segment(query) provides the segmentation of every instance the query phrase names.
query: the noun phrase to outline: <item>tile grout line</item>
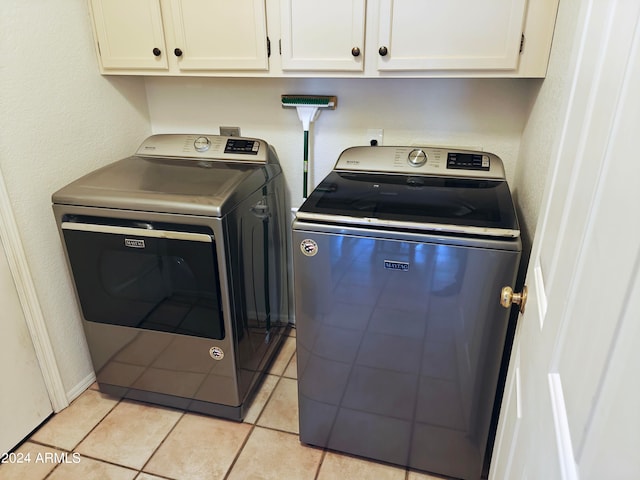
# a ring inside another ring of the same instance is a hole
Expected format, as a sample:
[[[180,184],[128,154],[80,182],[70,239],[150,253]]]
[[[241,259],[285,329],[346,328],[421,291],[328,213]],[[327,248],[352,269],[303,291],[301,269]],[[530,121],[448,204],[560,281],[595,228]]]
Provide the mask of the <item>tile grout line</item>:
[[[232,471],[250,438],[257,426],[257,423],[261,417],[267,405],[271,399],[276,388],[280,381],[282,377],[278,375],[278,379],[275,384],[273,389],[266,399],[264,404],[261,410],[253,423],[249,424],[251,427],[242,444],[236,453],[233,460],[229,466],[222,480],[227,480]]]
[[[82,454],[82,458],[86,458],[102,463],[114,466],[128,470],[137,474],[141,472],[135,468],[110,461],[95,457],[90,455]],[[58,464],[45,478],[45,479],[49,477],[53,472],[55,470],[62,464]],[[78,452],[67,452],[70,453],[80,453]]]
[[[236,464],[239,457],[242,453],[244,449],[256,426],[255,424],[252,424],[250,429],[242,444],[236,453],[224,476],[223,475],[223,480],[227,480],[233,469]]]
[[[269,395],[264,405],[255,420],[251,425],[250,429],[242,444],[236,453],[233,460],[229,466],[223,478],[223,480],[227,480],[232,471],[250,438],[253,433],[258,425],[257,423],[262,415],[266,406],[272,397],[274,392],[282,377],[280,375],[272,391]]]
[[[320,473],[328,451],[326,448],[313,447],[321,449],[321,453],[320,460],[318,463],[314,477],[314,480],[318,480]],[[294,338],[296,342],[296,348],[283,372],[282,378],[291,378],[289,377],[284,377],[284,374],[287,370],[293,360],[297,355],[297,331]],[[296,372],[296,377],[292,379],[295,380],[297,385],[298,380]],[[299,433],[294,435],[298,436],[298,441],[301,443],[299,439]],[[272,428],[272,430],[279,431],[279,430]],[[292,432],[284,432],[290,434]],[[269,428],[268,426],[264,428]],[[304,445],[308,447],[305,443]]]
[[[277,387],[280,383],[287,369],[296,353],[294,349],[294,351],[283,369],[281,374],[275,375],[278,379],[260,411],[255,420],[251,425],[251,429],[244,440],[241,446],[238,450],[225,475],[222,480],[227,480],[248,442],[250,437],[258,426],[258,422],[262,416]],[[283,339],[280,349],[281,349],[287,339]],[[264,375],[272,375],[268,372],[265,372]],[[295,338],[287,335],[287,338]],[[260,427],[264,429],[268,427]],[[261,381],[264,382],[264,377]]]
[[[158,445],[153,451],[149,457],[138,471],[138,475],[136,477],[141,473],[147,473],[143,470],[162,446],[170,435],[176,428],[177,426],[187,413],[185,410],[175,409],[182,412],[178,419],[172,427],[167,433]],[[162,477],[170,479],[172,477],[165,477],[163,474]],[[153,405],[152,403],[148,405]]]
[[[327,448],[322,448],[322,452],[320,460],[316,469],[316,474],[315,472],[314,480],[318,480],[322,466],[325,460],[327,452]]]
[[[124,465],[90,455],[84,454],[80,452],[76,452],[77,447],[93,433],[104,421],[123,401],[126,398],[120,398],[114,405],[75,445],[71,450],[44,442],[31,439],[26,440],[34,444],[56,449],[66,453],[80,453],[82,457],[129,470],[136,473],[136,477],[142,473],[146,473],[143,470],[153,456],[164,442],[169,435],[176,427],[179,422],[187,412],[179,409],[172,409],[182,413],[173,426],[140,469]],[[62,464],[57,464],[42,480],[48,479],[57,469]],[[133,400],[134,403],[155,407],[155,405],[143,401]],[[160,476],[169,480],[176,480],[169,477]],[[102,395],[106,395],[102,392],[95,390]]]
[[[117,406],[121,403],[122,399],[118,399],[118,401],[109,410],[75,445],[71,450],[67,450],[64,448],[40,442],[31,441],[38,444],[65,451],[69,453],[74,453],[74,450],[92,433]],[[47,479],[61,466],[58,463],[44,478],[43,480]],[[42,427],[47,424],[46,423],[42,425]],[[102,395],[102,392],[97,391]],[[76,400],[80,397],[78,396]]]

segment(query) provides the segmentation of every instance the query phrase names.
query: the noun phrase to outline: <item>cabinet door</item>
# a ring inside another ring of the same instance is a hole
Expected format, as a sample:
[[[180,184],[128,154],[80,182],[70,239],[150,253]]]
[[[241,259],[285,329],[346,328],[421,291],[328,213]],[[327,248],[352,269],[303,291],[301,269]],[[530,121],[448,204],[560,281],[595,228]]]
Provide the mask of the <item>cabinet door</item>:
[[[177,56],[180,71],[195,70],[268,70],[266,20],[264,0],[171,0],[171,18],[174,30],[175,42],[173,54]]]
[[[101,64],[104,69],[167,69],[168,67],[160,6],[159,0],[90,0]]]
[[[363,71],[364,48],[365,0],[326,0],[322,2],[311,0],[282,0],[281,5],[282,36],[281,41],[283,70]]]
[[[378,70],[470,70],[489,69],[500,70],[517,69],[521,38],[527,0],[381,0],[379,14],[379,41]]]

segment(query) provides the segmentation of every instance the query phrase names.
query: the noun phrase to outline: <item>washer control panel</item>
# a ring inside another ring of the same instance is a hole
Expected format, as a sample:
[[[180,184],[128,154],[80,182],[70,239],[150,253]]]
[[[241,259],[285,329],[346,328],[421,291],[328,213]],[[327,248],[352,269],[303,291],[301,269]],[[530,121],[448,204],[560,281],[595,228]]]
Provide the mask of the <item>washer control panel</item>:
[[[159,134],[147,138],[138,149],[136,153],[137,156],[156,158],[175,158],[205,160],[234,161],[261,163],[267,163],[269,159],[269,147],[265,141],[253,138],[223,136],[219,135],[160,134]]]
[[[257,155],[259,151],[260,146],[260,142],[257,140],[252,140],[241,138],[232,137],[232,138],[227,139],[224,152],[227,153],[238,153],[248,155]]]
[[[459,149],[423,146],[364,146],[349,148],[342,152],[333,170],[369,172],[382,172],[415,175],[433,175],[457,177],[488,178],[505,178],[504,168],[501,159],[492,153]]]
[[[490,171],[490,160],[489,155],[478,153],[449,152],[447,158],[447,169],[458,169],[477,170]]]

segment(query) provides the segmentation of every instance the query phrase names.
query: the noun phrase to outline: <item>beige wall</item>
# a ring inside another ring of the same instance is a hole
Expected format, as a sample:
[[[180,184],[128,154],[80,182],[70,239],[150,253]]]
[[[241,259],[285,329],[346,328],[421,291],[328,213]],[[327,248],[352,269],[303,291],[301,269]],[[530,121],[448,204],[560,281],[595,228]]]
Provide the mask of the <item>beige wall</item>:
[[[343,148],[367,143],[366,130],[372,128],[384,128],[384,145],[430,144],[478,148],[493,152],[502,157],[510,180],[515,178],[521,134],[529,114],[531,100],[542,80],[518,79],[242,79],[206,78],[154,78],[146,79],[147,93],[153,133],[180,132],[204,132],[217,133],[220,125],[240,126],[243,135],[263,138],[274,145],[279,155],[290,190],[293,206],[298,206],[302,197],[302,127],[295,110],[281,108],[280,94],[303,94],[338,95],[338,108],[334,111],[323,111],[313,127],[314,155],[311,166],[313,180],[317,183],[329,172]]]
[[[512,186],[516,193],[516,201],[527,246],[532,244],[549,170],[554,167],[548,163],[552,153],[557,146],[560,130],[568,102],[570,75],[573,69],[571,59],[577,20],[579,16],[580,0],[562,0],[560,3],[553,43],[547,75],[537,95],[533,100],[531,113],[523,130],[515,180]]]
[[[99,75],[92,43],[87,2],[80,0],[36,0],[27,2],[15,1],[0,1],[0,166],[20,233],[65,388],[72,398],[92,372],[73,292],[62,253],[61,244],[55,226],[50,199],[52,192],[72,180],[118,157],[131,153],[150,131],[143,79],[106,79]]]

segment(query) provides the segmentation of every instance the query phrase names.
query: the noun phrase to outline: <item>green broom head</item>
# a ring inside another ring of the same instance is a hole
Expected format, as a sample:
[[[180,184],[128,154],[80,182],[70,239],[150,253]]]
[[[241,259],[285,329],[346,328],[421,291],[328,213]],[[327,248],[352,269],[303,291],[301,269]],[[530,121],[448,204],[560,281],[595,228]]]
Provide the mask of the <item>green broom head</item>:
[[[310,107],[325,108],[333,110],[337,108],[337,97],[335,96],[298,95],[281,95],[282,107]]]

